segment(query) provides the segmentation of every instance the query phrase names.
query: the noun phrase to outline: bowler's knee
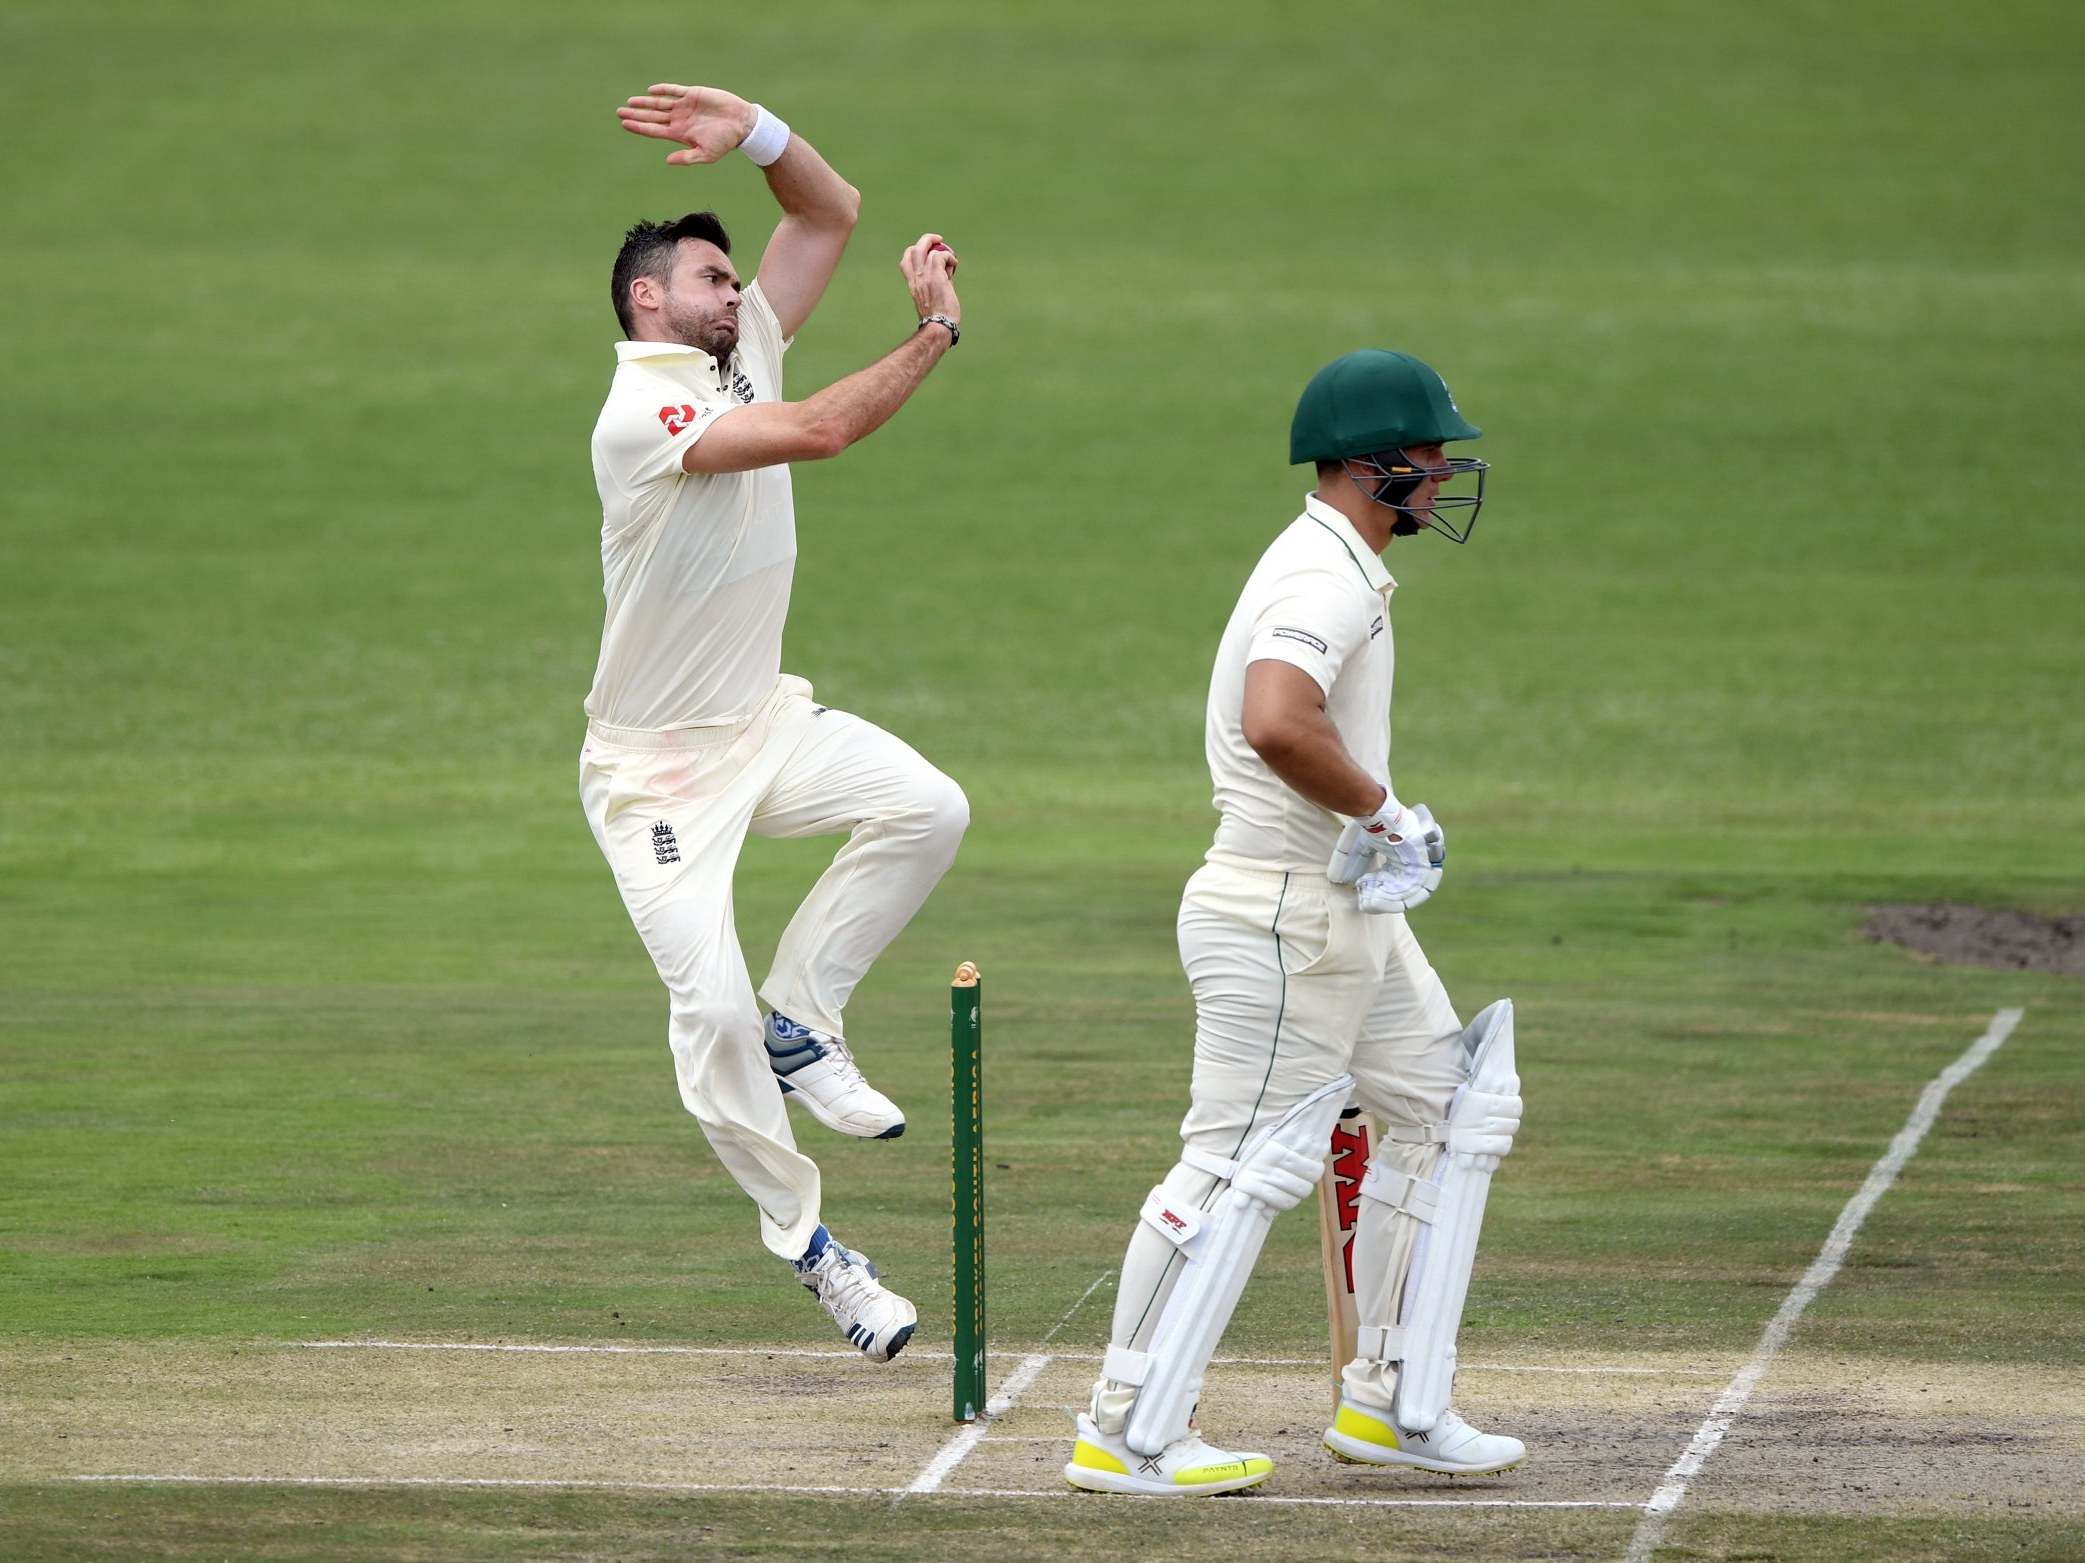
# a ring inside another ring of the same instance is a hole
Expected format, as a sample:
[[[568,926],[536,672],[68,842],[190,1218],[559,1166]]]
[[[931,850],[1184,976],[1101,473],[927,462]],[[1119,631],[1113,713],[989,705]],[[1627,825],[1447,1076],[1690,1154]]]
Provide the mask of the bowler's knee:
[[[720,1055],[735,1056],[759,1045],[763,1030],[757,1007],[728,1000],[701,998],[673,1003],[669,1027],[670,1042],[677,1059],[687,1066],[707,1066]]]
[[[960,785],[939,770],[929,768],[915,787],[910,813],[919,835],[952,853],[967,830],[971,817],[968,799]]]

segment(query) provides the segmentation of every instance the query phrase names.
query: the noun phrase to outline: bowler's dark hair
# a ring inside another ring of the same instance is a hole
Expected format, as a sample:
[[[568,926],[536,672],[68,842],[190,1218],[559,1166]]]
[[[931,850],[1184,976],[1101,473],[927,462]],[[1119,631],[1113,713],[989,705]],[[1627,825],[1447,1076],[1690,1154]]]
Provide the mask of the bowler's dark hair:
[[[629,295],[630,285],[640,277],[662,277],[670,270],[678,240],[693,239],[709,242],[728,255],[731,244],[726,229],[714,212],[692,212],[670,222],[639,221],[626,232],[612,272],[612,301],[625,337],[634,335],[634,323]]]

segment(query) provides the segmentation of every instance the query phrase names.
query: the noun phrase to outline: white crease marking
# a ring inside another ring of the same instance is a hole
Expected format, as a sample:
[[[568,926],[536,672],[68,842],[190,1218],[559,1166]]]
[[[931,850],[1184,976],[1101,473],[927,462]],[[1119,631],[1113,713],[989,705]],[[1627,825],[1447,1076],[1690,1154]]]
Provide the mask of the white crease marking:
[[[1926,1086],[1904,1126],[1840,1214],[1821,1250],[1767,1325],[1751,1357],[1733,1377],[1649,1501],[1626,1554],[1627,1563],[1648,1563],[1661,1540],[1667,1519],[1685,1497],[1689,1485],[1721,1443],[1808,1306],[1835,1277],[1865,1219],[1920,1146],[1952,1090],[1997,1051],[2024,1016],[2022,1008],[1997,1010],[1983,1035]]]
[[[470,1489],[474,1488],[702,1494],[772,1494],[900,1498],[921,1495],[912,1487],[768,1484],[720,1484],[571,1479],[433,1477],[255,1476],[211,1476],[187,1474],[109,1473],[57,1478],[61,1482],[103,1484],[229,1486],[275,1486],[368,1489],[401,1487]],[[1546,1500],[1451,1498],[1418,1499],[1314,1497],[1253,1493],[1229,1501],[1256,1505],[1420,1508],[1641,1509],[1640,1503],[1616,1500]],[[1069,1490],[976,1488],[939,1490],[931,1495],[949,1499],[1003,1499],[1075,1501],[1089,1496]],[[1137,1501],[1139,1495],[1115,1495]]]
[[[429,1351],[534,1354],[667,1355],[731,1357],[774,1357],[860,1361],[859,1351],[774,1347],[704,1347],[679,1345],[498,1343],[337,1339],[292,1343],[295,1349]],[[1723,1377],[1723,1369],[1670,1366],[1601,1365],[1576,1366],[1471,1362],[1458,1365],[1461,1372],[1618,1376]],[[1322,1358],[1212,1357],[1213,1366],[1321,1368]],[[927,1348],[908,1348],[891,1368],[913,1361],[950,1358],[950,1351]],[[1070,1362],[1101,1362],[1102,1352],[1052,1352],[1053,1359]],[[1082,1303],[1112,1274],[1112,1270],[1096,1280],[1078,1302]],[[995,1345],[995,1352],[1010,1354],[1022,1351],[1018,1346]],[[1042,1342],[1044,1346],[1072,1315],[1067,1314]]]
[[[934,1493],[984,1438],[989,1424],[1010,1409],[1015,1398],[1029,1388],[1053,1359],[1046,1351],[1027,1355],[1007,1379],[1000,1393],[989,1398],[981,1418],[953,1434],[900,1496]],[[1112,1267],[1095,1278],[1044,1336],[1040,1346],[1047,1347],[1113,1272]]]
[[[817,1359],[862,1360],[859,1350],[826,1350],[778,1347],[705,1347],[676,1345],[496,1343],[343,1339],[297,1342],[301,1349],[326,1350],[442,1351],[535,1354],[662,1355],[788,1357]],[[920,1349],[904,1351],[892,1366],[911,1360],[951,1357],[947,1350]]]
[[[921,1470],[904,1492],[909,1495],[934,1493],[983,1438],[990,1422],[1010,1409],[1014,1398],[1031,1386],[1053,1359],[1047,1353],[1027,1356],[1008,1377],[1001,1391],[990,1398],[980,1419],[965,1426],[951,1437]]]

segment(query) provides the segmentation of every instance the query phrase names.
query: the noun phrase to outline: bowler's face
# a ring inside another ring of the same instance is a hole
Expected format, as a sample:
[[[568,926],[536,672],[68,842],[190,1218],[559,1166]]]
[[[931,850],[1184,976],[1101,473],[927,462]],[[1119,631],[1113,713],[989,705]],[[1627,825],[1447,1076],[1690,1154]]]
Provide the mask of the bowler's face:
[[[679,240],[661,306],[662,318],[678,342],[703,349],[719,360],[727,358],[738,342],[742,288],[729,256],[708,241],[693,239]]]

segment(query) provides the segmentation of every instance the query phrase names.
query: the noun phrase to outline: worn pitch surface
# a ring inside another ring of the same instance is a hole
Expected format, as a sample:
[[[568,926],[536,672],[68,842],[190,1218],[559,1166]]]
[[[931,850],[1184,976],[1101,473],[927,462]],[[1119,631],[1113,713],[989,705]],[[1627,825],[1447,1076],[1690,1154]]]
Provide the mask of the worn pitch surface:
[[[499,1351],[254,1344],[245,1347],[78,1344],[7,1353],[0,1461],[16,1478],[47,1481],[96,1476],[347,1482],[578,1484],[882,1491],[912,1487],[953,1433],[935,1413],[949,1368],[946,1355],[920,1351],[882,1369],[830,1355],[749,1350]],[[1792,1513],[2085,1515],[2085,1371],[1943,1363],[1862,1364],[1797,1352],[1778,1359],[1745,1420],[1702,1480],[1694,1502]],[[1203,1424],[1212,1437],[1260,1446],[1278,1462],[1265,1497],[1640,1505],[1736,1364],[1729,1360],[1659,1356],[1621,1364],[1559,1359],[1471,1365],[1460,1375],[1458,1403],[1475,1422],[1515,1428],[1534,1453],[1523,1469],[1478,1481],[1361,1470],[1335,1461],[1318,1446],[1327,1402],[1323,1374],[1295,1363],[1229,1359],[1211,1369]],[[1071,1409],[1083,1401],[1097,1363],[1092,1352],[1058,1353],[941,1484],[938,1492],[1064,1496]],[[1000,1374],[1031,1353],[1013,1346],[999,1351]],[[789,1408],[816,1408],[816,1439]]]

